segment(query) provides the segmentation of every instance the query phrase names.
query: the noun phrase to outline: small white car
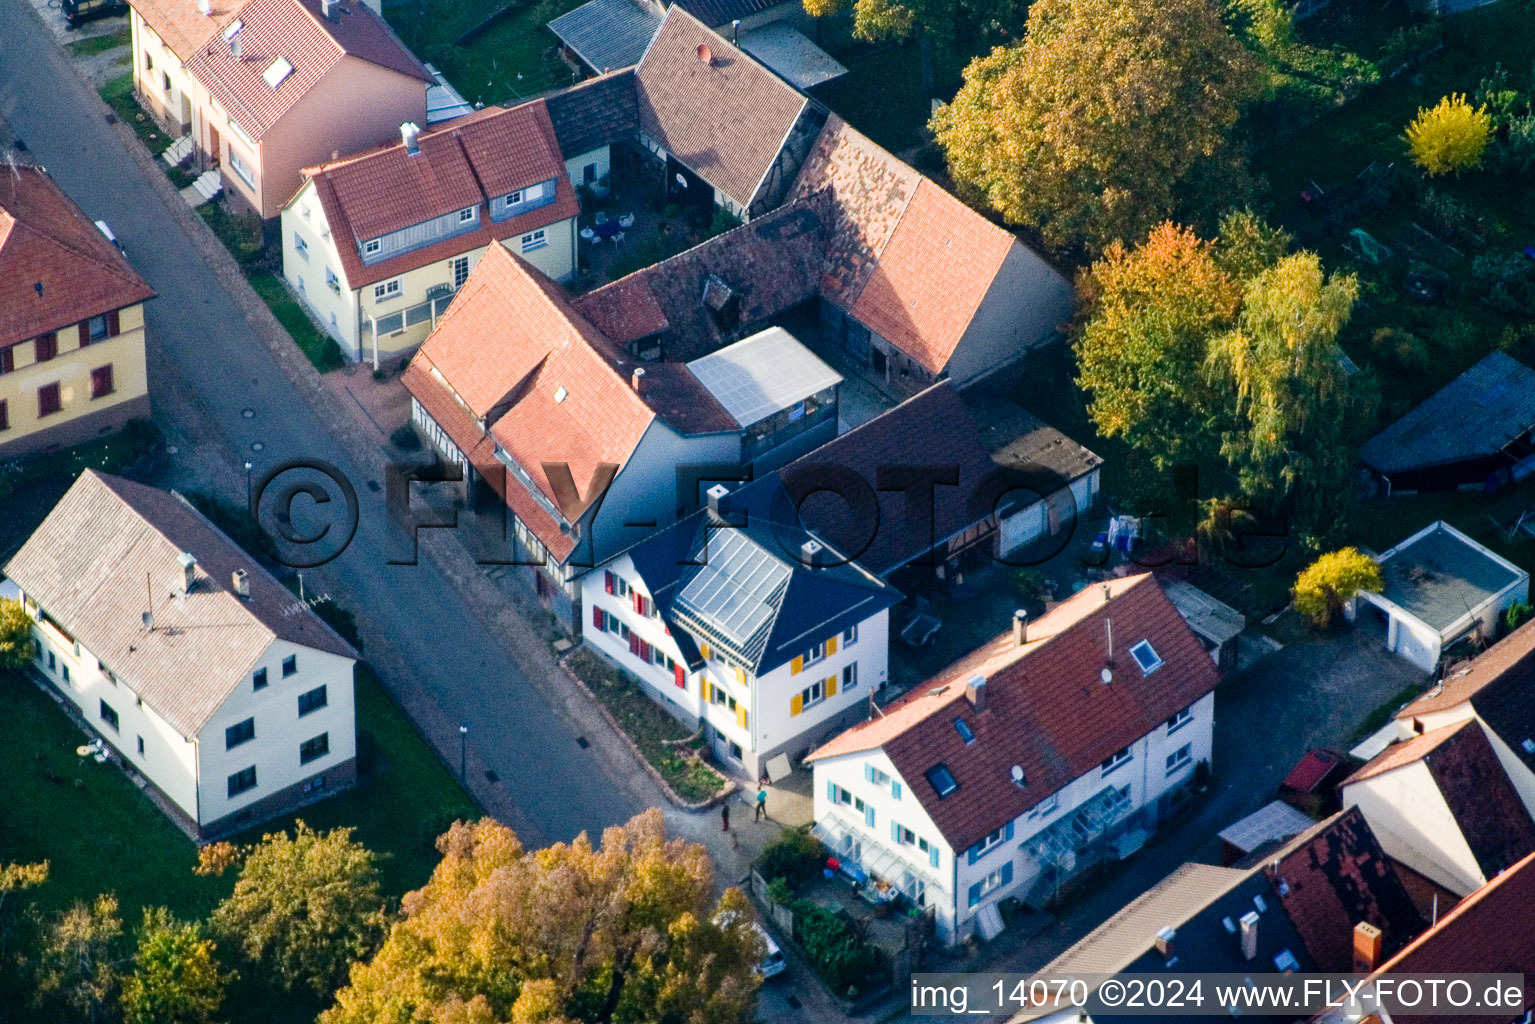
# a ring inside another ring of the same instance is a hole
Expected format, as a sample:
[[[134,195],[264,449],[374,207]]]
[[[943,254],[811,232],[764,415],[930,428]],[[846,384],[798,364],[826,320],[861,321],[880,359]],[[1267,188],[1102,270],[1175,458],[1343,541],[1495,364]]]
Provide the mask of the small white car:
[[[787,965],[783,952],[773,939],[761,925],[754,922],[753,927],[763,940],[767,951],[765,956],[758,968],[758,972],[765,980],[770,979],[784,971]]]

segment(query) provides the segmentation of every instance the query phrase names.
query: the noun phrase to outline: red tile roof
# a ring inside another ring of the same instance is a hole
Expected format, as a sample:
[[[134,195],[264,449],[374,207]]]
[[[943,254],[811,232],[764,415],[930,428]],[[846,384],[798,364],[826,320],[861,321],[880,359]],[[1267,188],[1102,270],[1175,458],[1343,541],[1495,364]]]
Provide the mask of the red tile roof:
[[[1211,658],[1149,573],[1090,586],[1028,625],[1028,643],[1017,647],[1010,630],[938,674],[875,718],[846,731],[810,754],[813,761],[882,747],[953,849],[963,850],[1131,744],[1213,690],[1219,677]],[[959,784],[957,791],[942,800],[924,778],[925,771],[942,762]],[[1142,640],[1148,640],[1162,659],[1161,667],[1144,676],[1128,649]],[[977,674],[986,678],[986,710],[977,713],[966,699],[966,681]],[[1113,634],[1112,683],[1101,682],[1109,636]],[[955,717],[964,717],[976,739],[967,745],[952,724]],[[1010,778],[1013,764],[1022,767],[1028,785],[1019,788]]]
[[[355,155],[304,171],[312,181],[338,249],[349,287],[360,287],[579,215],[579,204],[564,167],[544,101],[538,100],[511,108],[487,108],[418,137],[419,154],[409,157],[402,142]],[[372,264],[363,263],[358,247],[361,242],[477,204],[480,208],[480,229]],[[498,223],[488,218],[488,200],[549,179],[555,180],[556,202]]]
[[[1019,244],[1011,233],[998,227],[835,116],[830,117],[790,192],[800,198],[826,189],[834,198],[838,214],[822,285],[823,294],[934,373],[943,371],[1013,247]]]
[[[934,373],[943,372],[1010,252],[1019,244],[1014,236],[985,220],[938,186],[924,179],[880,255],[879,261],[850,311],[853,316]]]
[[[1439,685],[1403,708],[1396,716],[1399,720],[1451,709],[1475,697],[1486,687],[1514,668],[1535,663],[1535,620],[1523,625],[1482,653],[1461,669],[1454,672]]]
[[[635,70],[639,103],[639,128],[742,207],[749,205],[765,175],[773,165],[788,134],[808,102],[805,96],[679,7],[673,5]],[[713,56],[706,64],[700,53]]]
[[[650,275],[642,270],[572,299],[572,305],[610,338],[622,344],[652,336],[668,329],[670,323],[650,287]]]
[[[131,0],[131,7],[174,53],[185,62],[205,43],[216,36],[228,21],[235,17],[244,0],[212,0],[209,14],[204,16],[197,9],[195,0]]]
[[[75,324],[88,318],[152,298],[155,293],[41,167],[17,166],[14,172],[0,168],[0,348]]]
[[[1525,1008],[1535,1008],[1535,992],[1530,981],[1535,975],[1535,922],[1535,854],[1526,857],[1471,894],[1421,936],[1381,967],[1372,977],[1395,975],[1445,975],[1461,973],[1514,973],[1526,976],[1524,1004],[1489,1014],[1452,1017],[1457,1024],[1503,1024],[1518,1019]],[[1393,1014],[1393,1020],[1399,1023],[1442,1021],[1447,1018],[1418,1015]]]
[[[248,135],[258,140],[318,82],[348,55],[420,80],[425,86],[436,82],[379,16],[359,0],[344,0],[337,21],[328,20],[319,13],[319,0],[249,0],[234,13],[241,24],[242,58],[236,59],[222,33],[205,39],[186,63],[189,69]],[[277,58],[285,59],[293,68],[274,90],[262,76]],[[227,18],[225,32],[236,18]]]
[[[1476,719],[1468,719],[1430,732],[1389,748],[1358,771],[1347,783],[1357,783],[1422,760],[1485,878],[1490,877],[1535,850],[1535,825],[1480,724]]]
[[[1313,793],[1341,763],[1341,756],[1331,751],[1316,748],[1304,755],[1282,782],[1280,788],[1293,790],[1300,793]]]
[[[1382,929],[1384,956],[1392,955],[1423,931],[1425,923],[1361,811],[1356,807],[1337,814],[1320,830],[1314,830],[1276,855],[1263,857],[1270,863],[1264,868],[1280,897],[1284,911],[1294,924],[1319,971],[1345,973],[1353,971],[1353,928],[1362,920]]]
[[[436,370],[469,411],[525,472],[549,501],[558,501],[557,489],[542,467],[553,462],[568,465],[576,487],[585,495],[600,464],[624,467],[656,415],[601,353],[611,344],[569,305],[559,287],[499,245],[489,249],[414,360]],[[547,512],[524,521],[534,530],[553,551],[569,541]],[[428,390],[419,372],[406,382],[413,394],[423,397],[411,383]],[[507,485],[508,493],[519,490],[515,481]]]

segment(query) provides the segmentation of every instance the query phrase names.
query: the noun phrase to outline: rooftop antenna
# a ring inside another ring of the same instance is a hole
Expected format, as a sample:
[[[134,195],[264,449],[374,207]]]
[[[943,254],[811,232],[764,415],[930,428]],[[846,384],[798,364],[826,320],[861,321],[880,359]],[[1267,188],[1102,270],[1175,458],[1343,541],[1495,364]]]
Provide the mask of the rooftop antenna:
[[[146,632],[152,632],[155,628],[152,608],[153,604],[153,588],[150,575],[146,572],[146,591],[147,601],[146,608],[141,617],[143,627]]]

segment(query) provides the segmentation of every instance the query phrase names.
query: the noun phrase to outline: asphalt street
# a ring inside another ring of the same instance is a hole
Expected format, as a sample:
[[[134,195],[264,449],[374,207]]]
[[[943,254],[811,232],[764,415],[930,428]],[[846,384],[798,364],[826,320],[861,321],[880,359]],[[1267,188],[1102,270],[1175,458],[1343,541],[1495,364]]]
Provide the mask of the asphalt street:
[[[562,840],[626,820],[649,802],[645,789],[577,742],[580,729],[518,668],[516,653],[481,624],[462,594],[423,557],[417,567],[386,565],[400,544],[386,525],[383,482],[348,456],[273,357],[218,276],[197,254],[183,222],[124,147],[129,144],[103,117],[103,109],[22,0],[0,0],[0,119],[91,218],[108,220],[136,267],[160,296],[146,307],[152,398],[166,435],[183,441],[177,457],[186,476],[218,478],[226,494],[244,477],[243,462],[251,459],[257,477],[291,459],[321,459],[337,467],[354,485],[361,508],[357,536],[337,560],[304,576],[309,589],[334,588],[363,622],[370,660],[377,662],[392,693],[412,688],[437,706],[430,722],[417,721],[450,763],[458,767],[457,722],[467,723],[473,788],[502,787],[515,807],[511,822],[530,845]],[[324,518],[343,502],[315,508],[299,497],[294,521]],[[389,658],[378,658],[380,643],[388,646]]]

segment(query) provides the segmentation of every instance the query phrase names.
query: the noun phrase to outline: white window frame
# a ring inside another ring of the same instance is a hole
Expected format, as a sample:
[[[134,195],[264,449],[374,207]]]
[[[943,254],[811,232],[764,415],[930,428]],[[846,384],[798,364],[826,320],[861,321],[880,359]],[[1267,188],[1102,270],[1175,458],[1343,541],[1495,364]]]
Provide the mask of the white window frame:
[[[453,286],[455,291],[462,287],[467,280],[470,270],[468,256],[461,256],[453,259],[450,266],[453,276]],[[462,274],[459,273],[462,268]]]
[[[309,246],[307,241],[299,234],[296,231],[293,236],[294,244],[294,251],[306,261],[309,261]]]
[[[1101,764],[1100,768],[1102,777],[1106,777],[1127,763],[1133,760],[1133,747],[1126,747],[1114,753]]]
[[[1002,886],[1003,865],[999,865],[990,872],[980,881],[979,898],[983,899],[989,894],[995,891]]]
[[[857,642],[858,636],[858,626],[856,623],[843,631],[841,646],[844,649],[851,646]]]
[[[1168,719],[1166,725],[1166,731],[1169,736],[1189,723],[1193,718],[1192,706],[1181,710]]]
[[[1044,816],[1054,812],[1059,806],[1058,793],[1053,793],[1042,801],[1034,808],[1028,812],[1028,817]]]
[[[458,210],[458,220],[459,224],[470,223],[477,221],[477,207],[469,207]]]
[[[823,680],[817,680],[800,692],[802,712],[807,709],[822,702],[826,699]]]
[[[402,293],[402,282],[400,276],[374,285],[373,293],[374,301],[379,302],[388,301],[400,297]]]
[[[521,252],[528,253],[546,247],[548,243],[545,229],[539,229],[521,237]]]
[[[1165,776],[1171,776],[1178,773],[1192,763],[1192,743],[1181,746],[1171,754],[1167,755],[1166,762]]]
[[[503,205],[508,208],[515,205],[520,204],[523,200],[523,192],[520,190],[509,193],[503,197]]]
[[[1002,826],[990,833],[976,844],[974,852],[977,857],[985,854],[1002,842],[1006,831],[1006,826]]]
[[[858,684],[858,662],[854,661],[844,666],[842,673],[841,687],[844,691],[855,689]]]
[[[1129,652],[1140,668],[1144,676],[1148,676],[1154,672],[1163,665],[1163,660],[1148,640],[1144,639],[1131,646]],[[1150,655],[1150,661],[1143,660],[1142,653]]]
[[[371,239],[363,242],[363,255],[375,255],[381,252],[382,243],[380,239]]]
[[[228,150],[230,168],[235,172],[238,177],[254,189],[254,172],[245,162],[234,147],[230,146]]]

